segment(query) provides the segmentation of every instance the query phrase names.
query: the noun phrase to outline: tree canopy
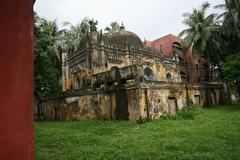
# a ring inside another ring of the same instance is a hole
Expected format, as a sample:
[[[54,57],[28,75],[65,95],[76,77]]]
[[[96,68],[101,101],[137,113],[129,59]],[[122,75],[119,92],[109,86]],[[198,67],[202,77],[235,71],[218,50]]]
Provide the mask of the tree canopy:
[[[240,53],[236,53],[238,54],[232,54],[226,57],[226,61],[222,61],[220,62],[221,68],[226,80],[228,80],[234,82],[238,85],[240,86]]]
[[[218,41],[215,39],[219,38],[217,36],[218,34],[216,32],[219,28],[215,21],[216,14],[212,14],[206,15],[206,12],[210,5],[208,2],[202,4],[202,6],[198,9],[193,9],[192,13],[186,13],[183,15],[185,19],[184,19],[183,23],[189,27],[190,28],[186,29],[179,33],[180,38],[181,37],[185,36],[184,39],[184,46],[185,46],[187,50],[189,47],[193,47],[193,54],[195,54],[198,56],[207,56],[209,60],[213,62],[215,56],[210,54],[212,54],[217,51],[217,50],[219,46]]]
[[[76,52],[78,48],[80,42],[84,34],[85,34],[90,30],[90,26],[89,23],[90,19],[88,18],[84,18],[81,22],[76,25],[74,25],[68,22],[64,22],[63,25],[66,27],[68,27],[68,29],[65,29],[65,34],[62,38],[64,41],[64,47],[67,51],[68,52]]]
[[[206,15],[206,11],[211,5],[207,2],[202,4],[202,6],[198,9],[193,9],[192,13],[185,13],[183,23],[189,27],[189,28],[182,31],[179,35],[181,37],[185,36],[184,40],[184,44],[186,48],[193,47],[193,54],[197,54],[198,56],[205,55],[207,56],[209,60],[215,64],[219,64],[222,75],[226,80],[234,81],[240,87],[239,78],[240,80],[240,74],[239,70],[240,66],[240,44],[240,0],[225,0],[226,3],[215,6],[216,9],[222,9],[222,13],[218,15],[211,13],[213,14]]]
[[[109,26],[105,28],[106,34],[108,36],[112,35],[114,33],[119,31],[120,29],[120,24],[116,21],[112,21],[114,22],[111,22]]]
[[[58,36],[59,34],[57,26],[56,21],[49,21],[39,17],[36,13],[34,19],[34,94],[35,98],[38,102],[41,98],[58,94],[61,90],[60,80],[61,72],[61,55],[58,49],[59,39],[58,41]]]

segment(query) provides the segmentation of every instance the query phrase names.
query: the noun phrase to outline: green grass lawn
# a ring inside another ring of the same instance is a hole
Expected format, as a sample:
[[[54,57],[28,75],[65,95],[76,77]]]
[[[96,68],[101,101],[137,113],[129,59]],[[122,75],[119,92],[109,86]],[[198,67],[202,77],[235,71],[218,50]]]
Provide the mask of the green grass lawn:
[[[88,160],[95,159],[109,159],[107,160],[123,159],[127,160],[132,159],[136,160],[159,159],[167,159],[171,160],[178,159],[201,159],[206,160],[210,159],[219,160],[240,159],[240,105],[230,106],[231,105],[205,109],[193,119],[161,120],[152,121],[139,125],[133,122],[124,121],[120,122],[112,121],[91,121],[69,122],[44,122],[35,124],[35,160],[69,160],[84,159]]]

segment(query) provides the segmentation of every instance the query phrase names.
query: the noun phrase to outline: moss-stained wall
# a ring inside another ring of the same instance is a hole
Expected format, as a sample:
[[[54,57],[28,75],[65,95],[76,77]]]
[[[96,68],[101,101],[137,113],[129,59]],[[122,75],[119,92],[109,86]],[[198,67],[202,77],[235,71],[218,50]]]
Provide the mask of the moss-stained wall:
[[[170,113],[175,114],[177,109],[177,100],[182,99],[182,98],[179,94],[179,92],[172,93],[171,90],[167,90],[163,89],[164,90],[154,89],[148,89],[147,92],[147,101],[146,105],[148,105],[149,114],[149,118],[151,119],[155,119],[159,118],[164,115],[168,113]],[[182,106],[183,104],[181,103],[180,105]]]
[[[139,100],[139,89],[133,89],[131,90],[121,90],[114,92],[91,94],[81,96],[66,98],[55,100],[46,101],[42,103],[42,112],[45,119],[50,120],[76,120],[97,119],[102,120],[123,119],[136,121],[140,117]]]
[[[156,86],[141,87],[141,86],[134,88],[127,89],[127,88],[109,91],[99,91],[95,93],[90,92],[80,96],[59,99],[46,101],[42,103],[42,112],[45,119],[50,120],[84,120],[88,119],[111,120],[130,120],[134,121],[148,119],[157,119],[166,114],[176,114],[176,111],[181,109],[187,106],[187,102],[189,102],[200,106],[205,105],[219,105],[220,90],[222,90],[218,87],[194,86],[189,86],[187,87],[182,84],[178,85]]]

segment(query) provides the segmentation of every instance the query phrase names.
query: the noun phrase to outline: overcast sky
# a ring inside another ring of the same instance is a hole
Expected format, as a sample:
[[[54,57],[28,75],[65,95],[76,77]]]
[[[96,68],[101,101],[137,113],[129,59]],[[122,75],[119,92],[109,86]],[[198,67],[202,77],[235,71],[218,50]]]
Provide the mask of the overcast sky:
[[[34,6],[34,10],[42,17],[51,20],[57,19],[57,22],[60,26],[65,20],[73,24],[77,24],[85,17],[93,18],[98,21],[98,29],[103,29],[107,26],[113,21],[123,22],[126,29],[135,33],[143,40],[145,38],[148,40],[153,40],[170,33],[177,35],[181,31],[187,27],[182,24],[183,19],[182,14],[186,12],[191,12],[193,8],[198,8],[205,0],[37,0]],[[223,3],[224,0],[208,0],[211,5],[211,9],[209,9],[209,12],[219,12],[212,7],[217,4]]]

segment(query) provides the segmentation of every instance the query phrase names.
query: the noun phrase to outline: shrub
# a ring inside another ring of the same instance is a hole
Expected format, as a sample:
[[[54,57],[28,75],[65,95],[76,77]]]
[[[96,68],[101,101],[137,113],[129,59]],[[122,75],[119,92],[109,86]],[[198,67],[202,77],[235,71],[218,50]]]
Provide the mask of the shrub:
[[[193,105],[187,107],[177,112],[177,116],[180,118],[187,119],[194,119],[195,116],[203,112],[203,109],[199,106],[193,104]]]
[[[177,115],[167,114],[164,116],[163,115],[163,119],[168,120],[172,119],[170,120],[185,119],[192,119],[192,121],[195,117],[196,116],[204,111],[203,110],[201,107],[194,104],[193,104],[189,106],[184,108],[183,109],[178,111],[176,114]]]

